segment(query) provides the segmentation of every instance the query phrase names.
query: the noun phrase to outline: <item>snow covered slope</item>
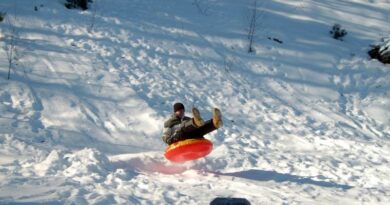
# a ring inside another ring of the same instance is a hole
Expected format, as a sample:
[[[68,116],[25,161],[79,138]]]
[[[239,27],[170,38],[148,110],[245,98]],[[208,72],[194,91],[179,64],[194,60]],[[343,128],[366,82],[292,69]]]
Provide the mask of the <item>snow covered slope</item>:
[[[247,33],[250,22],[250,8],[254,1],[178,0],[94,0],[89,11],[67,10],[60,1],[40,0],[1,0],[0,6],[17,30],[16,58],[11,80],[7,80],[8,64],[5,49],[0,50],[0,151],[0,204],[29,204],[34,203],[57,204],[207,204],[216,197],[245,197],[253,204],[390,204],[390,67],[368,58],[367,53],[370,44],[389,34],[390,0],[258,1],[258,14],[254,53],[247,53],[248,45]],[[188,109],[197,105],[205,119],[210,118],[212,107],[219,107],[223,113],[224,127],[206,137],[214,142],[214,151],[206,158],[180,165],[167,162],[163,156],[165,146],[161,139],[163,121],[171,113],[172,103],[182,101]],[[342,42],[331,38],[329,32],[334,23],[340,24],[349,32]],[[1,24],[1,48],[8,44],[6,38],[11,26],[4,20]]]

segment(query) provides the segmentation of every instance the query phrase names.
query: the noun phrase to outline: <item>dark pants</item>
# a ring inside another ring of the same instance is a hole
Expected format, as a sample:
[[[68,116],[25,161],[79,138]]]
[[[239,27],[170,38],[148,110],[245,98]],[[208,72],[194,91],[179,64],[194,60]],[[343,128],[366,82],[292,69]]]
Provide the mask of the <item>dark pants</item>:
[[[191,119],[190,121],[186,122],[183,127],[181,131],[175,136],[175,140],[172,140],[172,142],[170,144],[174,143],[178,141],[189,139],[201,139],[205,137],[203,136],[217,129],[214,125],[211,119],[205,122],[203,126],[199,127],[195,126],[192,121]]]
[[[214,125],[212,121],[213,120],[207,120],[204,125],[200,127],[196,127],[193,123],[189,125],[184,127],[181,134],[182,138],[182,140],[186,139],[190,139],[203,138],[204,136],[205,135],[217,129]]]

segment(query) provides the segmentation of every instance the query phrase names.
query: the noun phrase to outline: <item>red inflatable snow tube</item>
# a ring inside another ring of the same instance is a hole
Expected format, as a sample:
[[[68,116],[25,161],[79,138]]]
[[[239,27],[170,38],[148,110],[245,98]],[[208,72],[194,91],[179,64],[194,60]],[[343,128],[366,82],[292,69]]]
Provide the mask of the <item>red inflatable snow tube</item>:
[[[213,145],[209,140],[205,139],[188,139],[186,140],[180,141],[170,145],[166,150],[165,153],[165,157],[169,160],[174,162],[178,162],[178,163],[197,159],[201,158],[209,154],[212,150]]]

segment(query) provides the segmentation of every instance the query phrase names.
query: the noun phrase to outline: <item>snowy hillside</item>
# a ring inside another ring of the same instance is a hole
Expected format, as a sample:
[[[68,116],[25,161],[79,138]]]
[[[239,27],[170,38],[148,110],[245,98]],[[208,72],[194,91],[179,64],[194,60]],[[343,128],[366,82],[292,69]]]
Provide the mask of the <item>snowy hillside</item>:
[[[253,0],[164,0],[94,0],[87,11],[65,9],[62,0],[1,0],[0,12],[7,12],[6,19],[0,23],[0,186],[0,204],[209,204],[215,197],[235,197],[248,199],[253,205],[262,204],[390,204],[390,66],[368,58],[367,52],[371,44],[389,35],[390,0],[302,0],[291,1],[275,0],[259,1],[253,53],[248,53],[248,31]],[[184,102],[188,112],[192,106],[197,106],[205,119],[211,118],[212,107],[219,107],[223,112],[224,127],[206,137],[214,143],[214,150],[206,158],[183,164],[171,164],[163,156],[166,145],[161,140],[163,122],[171,114],[173,102]],[[16,49],[11,79],[7,80],[8,68],[7,49],[10,34],[14,34]],[[332,38],[329,32],[336,22],[349,32],[341,41]]]

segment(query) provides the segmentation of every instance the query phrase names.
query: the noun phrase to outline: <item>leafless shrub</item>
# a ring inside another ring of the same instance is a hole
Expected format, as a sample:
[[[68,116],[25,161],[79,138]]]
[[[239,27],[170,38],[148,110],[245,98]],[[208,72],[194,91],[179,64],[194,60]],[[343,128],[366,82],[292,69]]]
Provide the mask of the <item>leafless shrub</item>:
[[[331,31],[330,32],[330,33],[334,39],[343,41],[343,37],[347,35],[347,31],[346,30],[342,28],[340,24],[334,24]]]
[[[203,15],[207,15],[205,16],[209,15],[209,8],[210,8],[209,6],[205,4],[203,0],[194,0],[192,4],[195,6],[196,6],[196,7],[200,14],[201,13]]]

